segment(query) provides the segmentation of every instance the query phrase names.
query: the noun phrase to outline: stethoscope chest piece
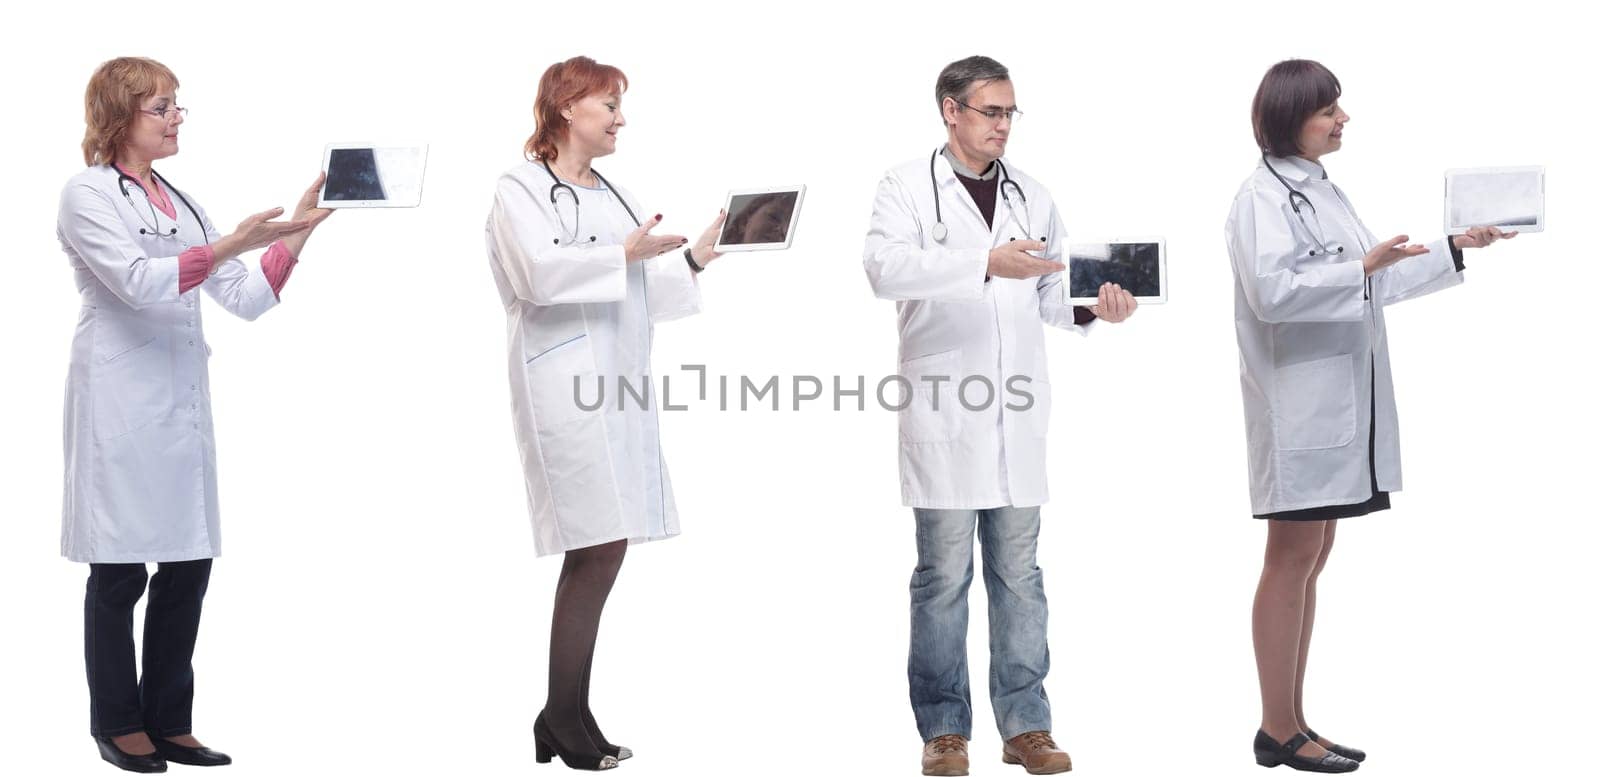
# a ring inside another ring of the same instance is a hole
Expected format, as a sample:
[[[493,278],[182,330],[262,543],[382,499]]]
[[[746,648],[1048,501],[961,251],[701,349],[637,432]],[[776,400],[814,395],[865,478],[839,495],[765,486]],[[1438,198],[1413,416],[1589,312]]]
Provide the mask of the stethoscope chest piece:
[[[941,222],[936,222],[931,229],[931,234],[934,241],[942,243],[948,238],[948,229],[945,224]]]

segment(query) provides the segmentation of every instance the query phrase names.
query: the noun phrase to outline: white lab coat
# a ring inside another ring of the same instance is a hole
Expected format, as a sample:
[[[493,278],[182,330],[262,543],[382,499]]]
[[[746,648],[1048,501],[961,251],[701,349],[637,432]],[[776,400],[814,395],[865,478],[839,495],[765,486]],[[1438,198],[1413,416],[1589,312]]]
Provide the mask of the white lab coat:
[[[1302,203],[1307,229],[1292,212],[1287,189],[1262,164],[1242,183],[1224,229],[1235,276],[1235,322],[1239,347],[1253,514],[1361,503],[1371,498],[1374,475],[1380,491],[1394,492],[1402,487],[1397,419],[1386,338],[1384,306],[1462,283],[1445,237],[1428,244],[1429,253],[1401,261],[1366,279],[1362,259],[1379,241],[1360,221],[1347,199],[1315,162],[1294,157],[1271,159],[1274,168],[1315,205],[1314,215]],[[1331,255],[1316,249],[1309,230],[1323,229],[1322,241],[1331,249],[1343,245],[1343,254]],[[1375,454],[1369,458],[1369,428]]]
[[[642,261],[625,262],[623,240],[636,227],[613,195],[622,197],[637,215],[646,213],[626,191],[611,192],[572,185],[580,201],[581,243],[569,245],[549,197],[553,181],[540,164],[529,161],[501,176],[486,227],[489,261],[507,317],[512,410],[538,555],[547,555],[623,539],[639,543],[680,533],[670,480],[661,454],[656,404],[649,364],[654,323],[699,312],[700,296],[696,280],[680,250]],[[597,380],[604,381],[604,406],[586,411],[575,401],[574,378],[580,381],[582,402],[592,406],[598,397]],[[619,409],[619,378],[647,397],[648,409],[626,394]],[[570,229],[575,221],[571,199],[562,192],[560,204]]]
[[[221,237],[196,202],[200,224],[175,192],[169,192],[177,213],[175,237],[141,234],[152,216],[141,189],[129,183],[132,205],[119,189],[117,169],[99,164],[71,177],[61,194],[57,235],[72,267],[82,302],[72,346],[66,391],[64,440],[65,466],[62,554],[73,561],[97,563],[174,562],[219,556],[220,541],[215,458],[207,366],[210,351],[201,329],[200,289],[233,314],[252,320],[278,303],[262,271],[235,258],[222,262],[202,285],[180,295],[178,257],[185,249]],[[156,233],[168,232],[175,221],[156,210]]]
[[[934,161],[947,237],[943,244],[932,239],[935,211],[928,157],[923,156],[889,170],[878,187],[864,253],[864,268],[876,296],[897,301],[900,342],[898,374],[911,382],[910,404],[899,412],[899,465],[904,505],[921,508],[962,509],[1041,505],[1048,500],[1045,454],[1051,394],[1041,322],[1087,334],[1089,327],[1074,324],[1073,306],[1066,303],[1062,272],[1023,280],[996,278],[986,281],[989,250],[1011,239],[1026,239],[1023,224],[997,195],[992,230],[942,153]],[[1060,262],[1068,239],[1048,191],[1013,165],[1005,167],[1026,195],[1027,223],[1046,240],[1045,257]],[[1016,384],[1033,396],[1032,406],[1023,411],[1007,408],[1028,403],[1007,390],[1007,378],[1024,375],[1030,382]],[[967,404],[982,406],[988,394],[979,377],[994,387],[995,400],[982,409],[970,410],[957,399],[961,381],[969,379]],[[923,377],[943,375],[951,379],[934,385]],[[1012,206],[1023,208],[1013,193]]]

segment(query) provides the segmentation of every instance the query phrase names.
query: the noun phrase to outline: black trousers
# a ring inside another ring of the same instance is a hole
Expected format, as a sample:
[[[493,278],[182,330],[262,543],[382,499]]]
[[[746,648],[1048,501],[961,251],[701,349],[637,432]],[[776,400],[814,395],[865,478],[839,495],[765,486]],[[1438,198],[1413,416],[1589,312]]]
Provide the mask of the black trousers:
[[[190,734],[194,679],[191,661],[212,563],[211,558],[189,561],[160,563],[155,575],[149,578],[144,564],[91,564],[85,599],[85,655],[91,707],[91,735],[108,738],[146,730],[151,736],[170,737]],[[133,612],[149,581],[144,627],[142,677],[135,656]]]

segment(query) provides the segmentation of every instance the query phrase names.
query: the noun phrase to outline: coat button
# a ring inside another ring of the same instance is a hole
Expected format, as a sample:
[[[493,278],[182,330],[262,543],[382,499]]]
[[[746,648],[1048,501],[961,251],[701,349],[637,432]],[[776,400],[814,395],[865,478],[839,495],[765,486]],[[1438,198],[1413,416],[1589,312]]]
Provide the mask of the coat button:
[[[194,341],[190,340],[188,342],[188,346],[192,347],[194,345]]]

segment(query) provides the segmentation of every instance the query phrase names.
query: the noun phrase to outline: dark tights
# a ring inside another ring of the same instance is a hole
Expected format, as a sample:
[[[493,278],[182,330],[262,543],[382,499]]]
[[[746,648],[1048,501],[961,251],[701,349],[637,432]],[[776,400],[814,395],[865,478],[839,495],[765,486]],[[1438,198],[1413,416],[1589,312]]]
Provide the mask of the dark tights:
[[[627,540],[567,551],[558,581],[552,617],[548,694],[543,713],[544,720],[563,749],[578,754],[597,754],[601,746],[608,744],[596,725],[588,703],[589,684],[600,617],[625,555]]]

